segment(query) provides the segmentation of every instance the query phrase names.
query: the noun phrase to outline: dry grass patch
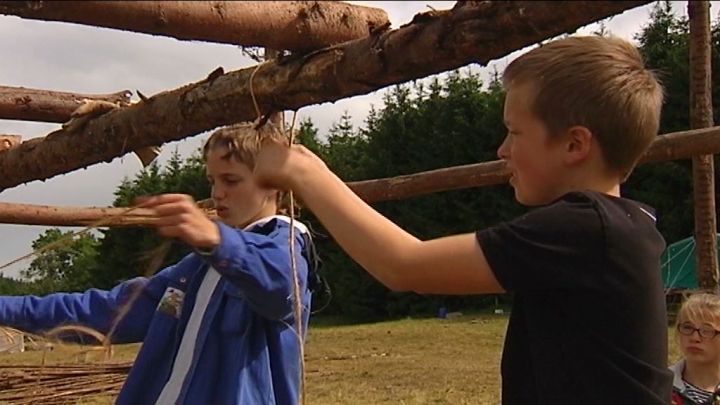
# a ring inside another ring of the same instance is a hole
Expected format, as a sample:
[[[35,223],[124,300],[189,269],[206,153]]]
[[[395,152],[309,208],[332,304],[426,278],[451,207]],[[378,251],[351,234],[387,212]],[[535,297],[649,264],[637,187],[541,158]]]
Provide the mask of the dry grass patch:
[[[309,330],[306,351],[306,402],[310,405],[365,404],[499,404],[499,364],[507,320],[505,316],[483,315],[467,315],[453,319],[410,319],[358,325],[337,326],[321,325],[321,320],[313,320]],[[90,352],[86,355],[77,355],[82,350],[76,346],[61,345],[45,355],[47,364],[94,362],[101,363],[105,361],[102,351]],[[16,354],[0,354],[0,364],[41,364],[42,351],[29,351]],[[139,344],[115,346],[112,362],[122,362],[134,360]],[[676,361],[679,353],[674,337],[674,331],[669,328],[670,362]],[[77,404],[110,404],[113,399],[106,397],[82,398]]]
[[[351,326],[310,327],[306,352],[307,398],[309,404],[342,404],[346,403],[387,404],[440,404],[499,403],[499,363],[502,343],[507,321],[506,317],[486,316],[465,316],[453,320],[425,319],[406,320]]]

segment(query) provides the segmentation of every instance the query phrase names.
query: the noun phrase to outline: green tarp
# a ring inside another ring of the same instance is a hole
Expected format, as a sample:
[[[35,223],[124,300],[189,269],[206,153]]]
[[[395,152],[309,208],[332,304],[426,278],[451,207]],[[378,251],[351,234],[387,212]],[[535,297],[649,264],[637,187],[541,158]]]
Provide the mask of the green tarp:
[[[662,256],[662,277],[664,286],[666,290],[675,289],[697,289],[698,287],[695,258],[695,242],[692,236],[669,245]],[[720,235],[717,240],[720,247]]]

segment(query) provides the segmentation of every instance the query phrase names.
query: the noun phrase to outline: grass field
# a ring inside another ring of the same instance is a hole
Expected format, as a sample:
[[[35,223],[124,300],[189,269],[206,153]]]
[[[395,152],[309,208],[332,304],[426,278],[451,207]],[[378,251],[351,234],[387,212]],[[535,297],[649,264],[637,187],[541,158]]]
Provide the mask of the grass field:
[[[506,316],[488,315],[466,315],[451,319],[413,319],[348,326],[324,325],[319,322],[310,327],[306,349],[306,402],[313,405],[338,404],[497,404],[499,400],[499,366],[502,343],[507,321]],[[63,347],[47,354],[47,363],[64,363],[82,361],[102,361],[99,353],[88,356],[87,360],[77,354],[79,349],[72,347]],[[22,364],[40,364],[42,352],[29,351],[24,353],[0,355],[0,363]],[[117,346],[112,361],[132,360],[139,345]],[[679,355],[670,330],[670,360],[674,361]],[[108,398],[94,398],[81,402],[95,404],[110,403]]]

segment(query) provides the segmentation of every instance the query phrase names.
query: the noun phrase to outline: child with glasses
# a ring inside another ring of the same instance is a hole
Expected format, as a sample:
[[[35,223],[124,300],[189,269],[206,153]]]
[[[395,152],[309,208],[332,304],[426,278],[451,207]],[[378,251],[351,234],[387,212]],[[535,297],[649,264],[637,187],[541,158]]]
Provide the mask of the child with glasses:
[[[720,333],[720,297],[706,293],[691,295],[683,304],[677,316],[677,336],[680,348],[683,354],[683,358],[670,368],[674,373],[672,405],[720,405],[720,338],[716,336]]]

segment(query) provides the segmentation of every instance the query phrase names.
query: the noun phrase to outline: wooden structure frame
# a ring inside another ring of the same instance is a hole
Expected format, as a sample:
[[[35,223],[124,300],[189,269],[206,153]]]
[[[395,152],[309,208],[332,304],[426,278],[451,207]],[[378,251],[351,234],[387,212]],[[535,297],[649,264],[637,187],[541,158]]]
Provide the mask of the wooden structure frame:
[[[391,31],[384,11],[336,2],[109,2],[86,1],[78,2],[0,1],[0,13],[42,20],[72,22],[191,39],[266,47],[292,51],[260,65],[227,73],[220,69],[210,73],[205,80],[143,99],[135,104],[128,104],[126,91],[110,95],[78,95],[30,89],[0,87],[0,118],[64,122],[82,99],[95,99],[124,104],[81,125],[69,127],[20,143],[0,152],[0,190],[38,179],[45,179],[114,158],[143,147],[158,146],[221,126],[255,118],[250,86],[260,108],[266,114],[373,92],[381,88],[464,66],[472,62],[485,63],[522,48],[646,3],[650,1],[574,1],[566,8],[553,1],[472,1],[458,2],[452,10],[418,13],[411,23]],[[494,161],[397,177],[352,183],[351,187],[368,201],[398,199],[432,192],[501,183],[508,179],[502,162]],[[710,73],[698,70],[694,75],[701,83],[693,86],[693,99],[699,100],[692,126],[695,130],[660,137],[642,161],[692,158],[705,174],[714,154],[720,152],[720,127],[712,127],[711,103],[708,111]],[[110,208],[69,208],[0,204],[0,222],[42,225],[83,225],[115,212]],[[709,56],[709,24],[699,23],[709,19],[707,2],[690,2],[694,63]],[[696,195],[713,196],[711,212],[706,206],[696,223],[714,230],[714,177],[695,182]],[[706,287],[717,287],[717,256],[701,262]],[[141,210],[128,219],[123,217],[110,226],[142,225]],[[283,18],[279,21],[269,15],[253,20],[245,19],[249,14],[271,9]],[[713,253],[715,242],[700,235],[698,246],[708,245]]]

